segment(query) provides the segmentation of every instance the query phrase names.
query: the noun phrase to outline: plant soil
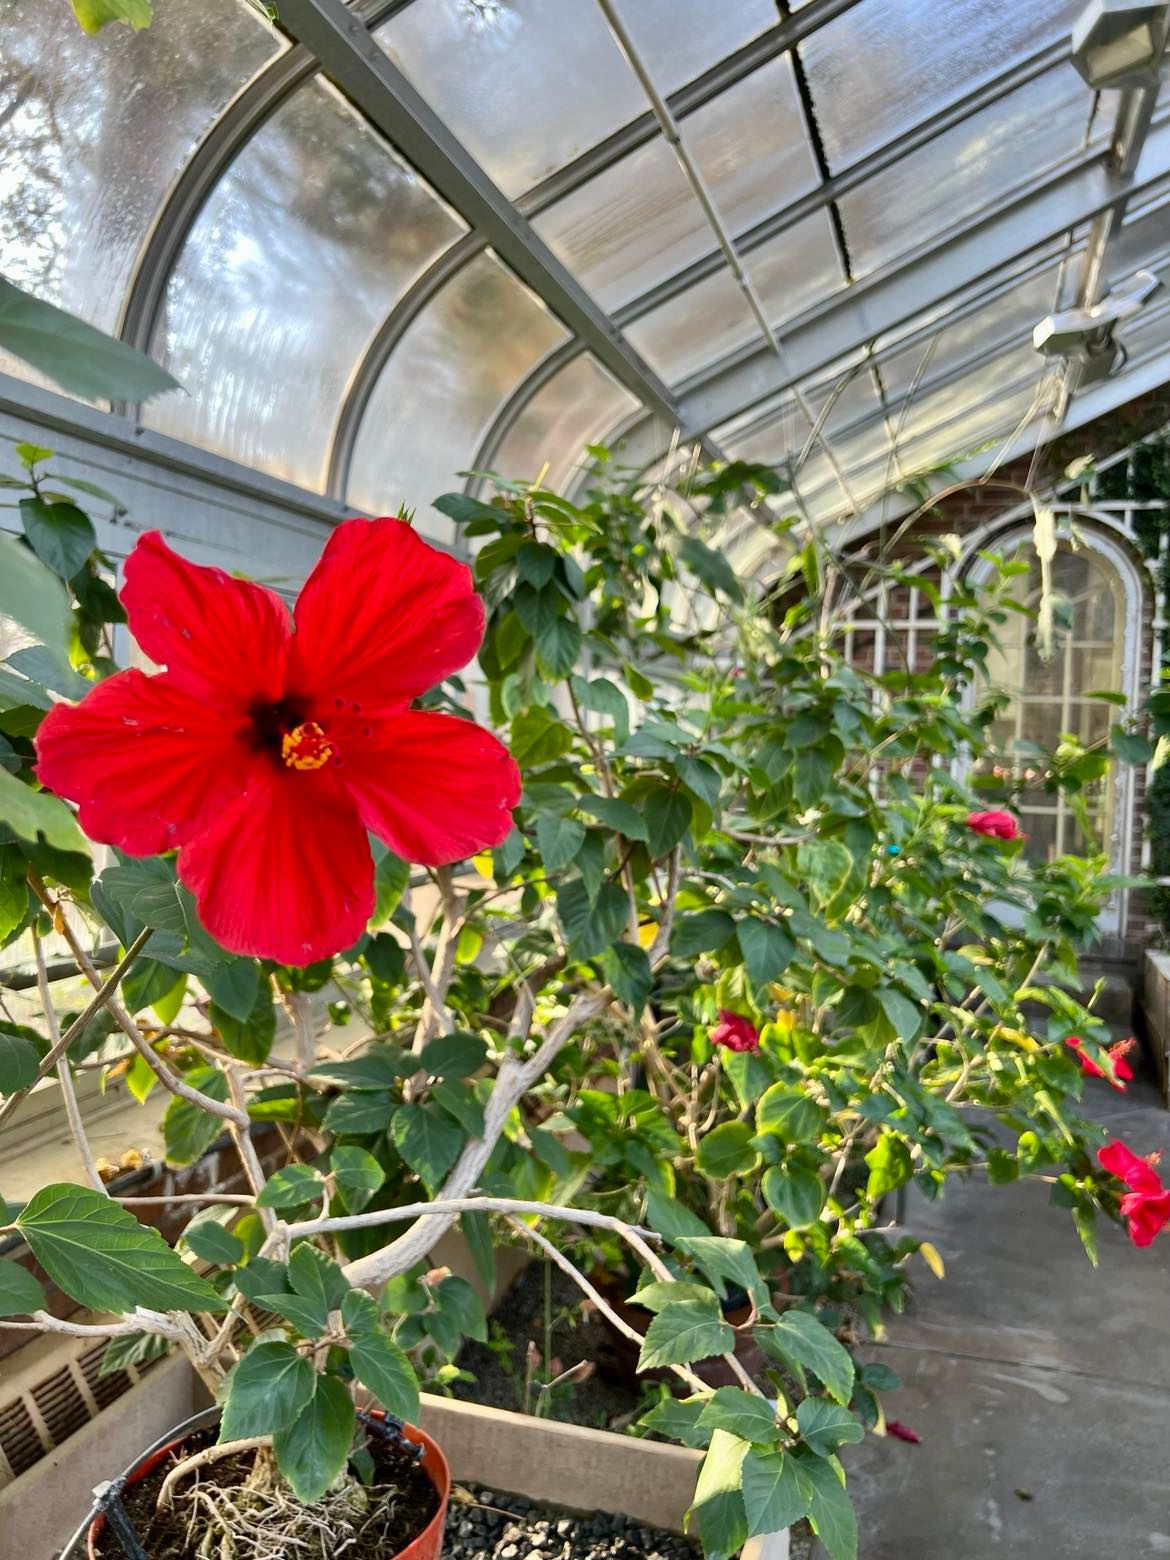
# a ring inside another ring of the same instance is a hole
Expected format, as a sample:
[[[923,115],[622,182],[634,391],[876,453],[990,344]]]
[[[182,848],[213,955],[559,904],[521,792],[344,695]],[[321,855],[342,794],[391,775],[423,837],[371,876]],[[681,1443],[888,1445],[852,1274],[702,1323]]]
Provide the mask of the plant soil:
[[[321,1539],[319,1547],[307,1548],[301,1543],[286,1550],[291,1560],[330,1560],[337,1554],[348,1560],[389,1560],[420,1534],[439,1507],[439,1495],[425,1472],[407,1454],[373,1436],[369,1443],[375,1469],[373,1483],[363,1491],[368,1499],[364,1510],[354,1516],[353,1527],[357,1536],[339,1541]],[[142,1480],[126,1489],[122,1503],[150,1560],[198,1560],[199,1534],[190,1542],[191,1508],[181,1486],[169,1510],[156,1511],[156,1500],[164,1478],[176,1461],[215,1441],[215,1430],[195,1431],[175,1456],[168,1458]],[[244,1485],[254,1465],[255,1453],[248,1452],[221,1459],[195,1472],[190,1481],[214,1482],[219,1490]],[[95,1546],[101,1560],[125,1560],[120,1546],[107,1526]]]
[[[589,1380],[543,1393],[534,1385],[528,1407],[549,1418],[600,1429],[623,1430],[649,1402],[642,1382],[632,1375],[609,1326],[590,1308],[582,1306],[581,1291],[567,1275],[554,1268],[551,1273],[551,1354],[564,1371],[586,1360],[597,1368]],[[545,1353],[545,1267],[536,1261],[519,1275],[499,1302],[490,1320],[490,1342],[466,1341],[455,1362],[475,1377],[473,1382],[453,1381],[449,1390],[458,1399],[523,1413],[527,1350],[530,1342]]]
[[[553,1507],[537,1506],[523,1498],[499,1493],[476,1486],[463,1487],[478,1504],[466,1504],[453,1495],[447,1521],[442,1560],[701,1560],[701,1549],[695,1541],[668,1531],[644,1526],[631,1517],[598,1511],[575,1515]]]

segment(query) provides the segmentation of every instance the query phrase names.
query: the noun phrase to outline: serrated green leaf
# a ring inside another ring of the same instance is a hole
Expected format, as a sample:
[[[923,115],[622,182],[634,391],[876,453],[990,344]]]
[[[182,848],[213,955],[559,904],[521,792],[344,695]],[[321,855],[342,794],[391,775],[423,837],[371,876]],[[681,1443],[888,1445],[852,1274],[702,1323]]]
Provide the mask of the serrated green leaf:
[[[541,813],[536,820],[537,844],[546,872],[550,874],[561,871],[574,860],[586,837],[585,825],[575,818],[547,813]]]
[[[762,1183],[762,1190],[766,1202],[792,1229],[807,1228],[818,1220],[825,1203],[826,1189],[816,1172],[806,1167],[794,1166],[788,1168],[772,1167],[765,1172]]]
[[[213,1217],[189,1223],[183,1234],[183,1244],[198,1257],[205,1261],[223,1265],[236,1265],[244,1259],[245,1249],[239,1238]]]
[[[141,402],[167,390],[179,388],[176,380],[140,351],[0,278],[0,345],[47,376],[68,393],[90,400]],[[135,4],[141,16],[147,8],[147,0],[74,0],[97,25],[110,18],[110,6]]]
[[[50,845],[61,851],[88,854],[90,849],[72,813],[61,800],[47,792],[34,790],[17,779],[6,769],[0,768],[0,822],[7,824],[19,838],[35,843],[42,838]],[[7,610],[2,599],[3,590],[0,586],[0,611]],[[0,555],[0,573],[5,560]]]
[[[843,1474],[836,1459],[827,1460],[811,1454],[797,1453],[796,1461],[809,1489],[809,1517],[813,1527],[832,1560],[857,1560],[857,1523],[852,1504],[844,1487]]]
[[[318,1502],[345,1466],[354,1434],[356,1419],[353,1402],[343,1382],[335,1376],[313,1374],[314,1392],[307,1405],[292,1425],[276,1434],[273,1442],[277,1466],[299,1500],[308,1505]]]
[[[70,579],[82,569],[96,546],[96,534],[90,520],[77,506],[67,501],[49,502],[37,496],[20,500],[20,513],[24,533],[37,557],[64,581]]]
[[[733,919],[724,911],[712,908],[695,913],[681,916],[674,926],[671,939],[671,954],[677,957],[690,957],[698,953],[719,950],[728,942],[736,929]]]
[[[338,1186],[341,1199],[349,1213],[359,1213],[385,1182],[385,1171],[376,1158],[364,1148],[356,1145],[336,1145],[331,1152],[330,1165]]]
[[[419,1388],[417,1378],[408,1358],[401,1348],[383,1333],[375,1331],[364,1331],[354,1340],[350,1355],[350,1362],[359,1381],[368,1388],[385,1412],[409,1423],[417,1423],[419,1415]]]
[[[618,998],[632,1007],[636,1017],[640,1014],[651,992],[653,978],[648,955],[644,949],[631,943],[616,941],[607,948],[601,958],[602,973]]]
[[[700,1140],[697,1157],[697,1167],[704,1174],[719,1181],[751,1170],[759,1158],[751,1145],[753,1134],[751,1127],[744,1121],[723,1121]]]
[[[362,1135],[384,1131],[390,1125],[395,1112],[395,1102],[390,1093],[371,1089],[342,1094],[331,1102],[326,1112],[323,1124],[326,1130],[332,1133]]]
[[[812,1491],[802,1478],[798,1464],[781,1451],[759,1451],[752,1449],[745,1458],[742,1467],[742,1493],[750,1536],[784,1531],[807,1514]]]
[[[163,1131],[168,1163],[178,1166],[187,1165],[198,1159],[225,1130],[223,1119],[182,1098],[175,1098],[170,1101],[163,1119]],[[182,1075],[189,1086],[220,1102],[226,1101],[228,1092],[226,1077],[219,1068],[202,1065]]]
[[[641,1349],[637,1369],[641,1371],[664,1365],[685,1363],[730,1351],[734,1345],[735,1337],[733,1330],[720,1316],[714,1295],[709,1302],[685,1301],[668,1305],[655,1316],[648,1329]]]
[[[796,1416],[802,1439],[818,1455],[827,1456],[835,1452],[840,1445],[861,1442],[864,1438],[864,1428],[844,1406],[823,1399],[810,1397],[803,1400],[797,1408]]]
[[[0,1095],[9,1095],[28,1088],[35,1082],[39,1064],[39,1054],[31,1041],[16,1035],[0,1032]]]
[[[453,1165],[463,1145],[464,1133],[446,1114],[432,1106],[410,1102],[401,1106],[393,1118],[391,1134],[395,1146],[405,1163],[419,1175],[429,1190],[433,1192]]]
[[[72,0],[73,11],[79,24],[87,34],[96,35],[103,27],[112,22],[124,22],[136,31],[148,27],[152,19],[152,0]]]
[[[646,820],[631,803],[618,798],[589,795],[578,798],[576,804],[579,809],[598,819],[602,823],[631,840],[645,842],[649,839]]]
[[[130,1212],[97,1191],[65,1183],[54,1183],[38,1191],[19,1215],[16,1224],[36,1258],[54,1283],[74,1300],[92,1310],[121,1313],[141,1306],[157,1310],[222,1311],[225,1305],[213,1288],[168,1247],[157,1230],[141,1225]]]
[[[756,1123],[758,1132],[774,1134],[789,1143],[805,1143],[814,1141],[819,1135],[827,1119],[825,1110],[801,1091],[787,1084],[779,1083],[766,1090],[756,1105]]]
[[[476,1072],[484,1065],[487,1055],[487,1044],[481,1037],[464,1031],[453,1031],[443,1035],[436,1036],[426,1043],[418,1059],[418,1066],[429,1075],[452,1079],[466,1078]]]
[[[45,1295],[39,1282],[27,1269],[15,1262],[7,1259],[0,1259],[0,1317],[26,1315],[45,1308],[47,1304]]]
[[[785,1355],[813,1373],[840,1404],[847,1405],[852,1397],[854,1378],[854,1366],[851,1356],[828,1329],[809,1313],[804,1311],[788,1311],[770,1331],[770,1339]]]
[[[324,1197],[326,1190],[325,1183],[319,1172],[304,1164],[291,1164],[275,1171],[269,1178],[256,1200],[256,1206],[284,1210],[295,1208]]]
[[[756,1444],[770,1444],[780,1439],[784,1432],[777,1421],[775,1412],[767,1399],[737,1387],[726,1386],[718,1388],[702,1409],[698,1422],[703,1427],[712,1430],[724,1430],[741,1439]]]
[[[682,839],[691,823],[694,804],[684,791],[659,787],[649,793],[643,804],[643,815],[647,828],[648,848],[653,859],[657,860],[667,855]]]
[[[780,925],[750,917],[739,921],[736,927],[736,934],[749,975],[756,984],[762,985],[778,979],[795,955],[795,943],[787,931]]]

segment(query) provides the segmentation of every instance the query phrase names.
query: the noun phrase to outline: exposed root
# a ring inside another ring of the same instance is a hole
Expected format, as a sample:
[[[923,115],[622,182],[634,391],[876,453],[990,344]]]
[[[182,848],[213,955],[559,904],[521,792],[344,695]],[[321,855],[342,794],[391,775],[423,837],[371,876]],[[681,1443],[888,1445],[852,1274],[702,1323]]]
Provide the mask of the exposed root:
[[[200,1560],[323,1560],[330,1560],[351,1551],[363,1534],[385,1521],[393,1512],[398,1493],[391,1487],[371,1493],[349,1476],[338,1479],[321,1500],[308,1507],[300,1502],[278,1481],[257,1480],[254,1474],[231,1486],[196,1481],[177,1498],[189,1508],[187,1543]]]

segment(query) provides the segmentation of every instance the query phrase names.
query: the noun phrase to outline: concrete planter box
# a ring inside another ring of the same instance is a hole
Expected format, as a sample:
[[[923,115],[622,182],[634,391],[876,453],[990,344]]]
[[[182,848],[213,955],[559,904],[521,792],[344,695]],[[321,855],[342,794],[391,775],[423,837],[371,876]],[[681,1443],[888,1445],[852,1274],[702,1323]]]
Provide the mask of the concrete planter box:
[[[1170,954],[1153,950],[1145,950],[1141,1000],[1152,1055],[1157,1070],[1159,1087],[1164,1102],[1170,1104]]]
[[[702,1456],[701,1452],[423,1394],[420,1424],[442,1447],[456,1479],[585,1512],[605,1510],[626,1514],[644,1524],[681,1532]],[[28,1471],[0,1494],[0,1531],[4,1536],[3,1555],[57,1556],[92,1501],[92,1486],[120,1472],[172,1428],[206,1405],[206,1395],[183,1359],[175,1357],[94,1419],[65,1446]],[[743,1550],[743,1560],[789,1560],[788,1534],[780,1533],[752,1539]]]

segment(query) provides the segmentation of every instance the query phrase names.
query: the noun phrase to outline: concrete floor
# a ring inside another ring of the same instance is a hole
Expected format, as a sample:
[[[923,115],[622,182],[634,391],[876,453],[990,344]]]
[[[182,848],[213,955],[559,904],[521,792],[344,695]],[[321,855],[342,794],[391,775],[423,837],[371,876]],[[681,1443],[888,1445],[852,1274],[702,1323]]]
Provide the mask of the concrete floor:
[[[1037,1183],[995,1188],[974,1180],[949,1192],[941,1205],[910,1202],[907,1225],[939,1248],[948,1276],[941,1284],[919,1267],[913,1304],[871,1353],[902,1375],[904,1386],[886,1397],[887,1412],[922,1435],[921,1445],[870,1436],[845,1459],[860,1521],[860,1560],[1087,1560],[1101,1556],[1170,1555],[1170,1231],[1143,1252],[1132,1247],[1122,1229],[1099,1220],[1100,1267],[1090,1267],[1066,1211],[1049,1206],[1046,1186]],[[1170,1121],[1151,1086],[1138,1081],[1125,1096],[1093,1082],[1086,1103],[1106,1127],[1141,1153],[1170,1148]]]

